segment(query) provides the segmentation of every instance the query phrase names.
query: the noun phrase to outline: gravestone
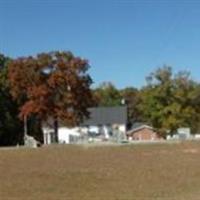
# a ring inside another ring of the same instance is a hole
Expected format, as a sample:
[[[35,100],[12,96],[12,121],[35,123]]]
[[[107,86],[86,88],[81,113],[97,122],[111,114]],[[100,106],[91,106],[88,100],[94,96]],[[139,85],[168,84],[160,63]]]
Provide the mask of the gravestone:
[[[24,139],[24,143],[26,147],[37,148],[38,144],[38,141],[34,139],[34,137],[27,135],[25,135]]]
[[[126,136],[125,133],[124,133],[121,131],[120,131],[118,126],[114,126],[113,131],[113,138],[115,142],[120,143],[126,140]]]

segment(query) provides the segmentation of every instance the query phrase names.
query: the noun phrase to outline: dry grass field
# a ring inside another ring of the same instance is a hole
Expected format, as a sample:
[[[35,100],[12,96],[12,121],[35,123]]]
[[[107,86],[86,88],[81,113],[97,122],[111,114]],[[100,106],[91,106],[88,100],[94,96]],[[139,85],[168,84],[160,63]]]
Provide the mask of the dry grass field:
[[[200,200],[200,142],[186,142],[178,144],[151,144],[95,147],[67,146],[58,146],[44,147],[36,149],[27,149],[23,148],[6,150],[4,149],[0,150],[0,200]]]

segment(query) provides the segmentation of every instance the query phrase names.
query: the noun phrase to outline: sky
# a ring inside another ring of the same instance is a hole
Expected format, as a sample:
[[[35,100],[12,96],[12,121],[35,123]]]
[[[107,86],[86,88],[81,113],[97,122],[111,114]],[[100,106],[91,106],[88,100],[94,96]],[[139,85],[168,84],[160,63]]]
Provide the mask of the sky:
[[[56,50],[65,50],[73,52],[77,56],[88,59],[91,67],[89,72],[96,86],[105,81],[110,81],[119,88],[129,87],[130,86],[139,88],[145,85],[145,77],[159,67],[166,65],[172,66],[175,73],[179,71],[186,70],[190,71],[192,78],[200,82],[200,1],[196,0],[109,0],[0,0],[0,52],[6,55],[14,58],[23,56],[34,55],[38,53]]]

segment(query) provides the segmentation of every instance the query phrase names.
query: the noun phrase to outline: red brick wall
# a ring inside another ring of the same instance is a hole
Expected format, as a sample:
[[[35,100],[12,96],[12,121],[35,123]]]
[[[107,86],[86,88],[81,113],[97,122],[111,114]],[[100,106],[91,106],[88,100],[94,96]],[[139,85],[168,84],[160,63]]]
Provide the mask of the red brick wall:
[[[136,131],[132,133],[130,133],[128,137],[132,137],[133,140],[155,140],[160,138],[158,137],[157,133],[152,130],[147,128],[143,128],[143,129]]]

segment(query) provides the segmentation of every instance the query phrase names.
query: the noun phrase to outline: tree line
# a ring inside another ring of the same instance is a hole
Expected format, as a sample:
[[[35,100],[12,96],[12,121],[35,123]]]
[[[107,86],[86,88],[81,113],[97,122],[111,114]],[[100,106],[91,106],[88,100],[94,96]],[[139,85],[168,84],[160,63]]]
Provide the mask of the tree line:
[[[13,59],[0,54],[0,145],[14,145],[23,143],[25,119],[28,126],[28,132],[37,139],[42,142],[43,138],[41,128],[42,122],[51,116],[54,122],[55,134],[55,140],[57,140],[58,122],[61,119],[70,126],[74,126],[80,123],[84,118],[90,116],[86,108],[94,106],[118,106],[124,104],[128,107],[128,129],[136,122],[145,122],[154,127],[163,137],[167,134],[172,134],[180,127],[190,127],[193,133],[200,132],[200,84],[196,81],[192,79],[190,73],[186,71],[174,73],[172,67],[168,66],[163,66],[159,68],[146,77],[146,85],[141,88],[136,88],[131,86],[123,89],[118,89],[114,84],[107,82],[101,84],[95,88],[91,88],[93,81],[88,73],[89,65],[87,60],[75,56],[70,52],[62,52],[57,51],[48,53],[42,53],[35,56],[24,57]]]
[[[128,118],[129,126],[136,122],[143,122],[148,124],[154,127],[160,135],[161,134],[164,138],[168,134],[174,134],[178,128],[183,127],[187,127],[191,128],[192,133],[200,132],[200,84],[196,81],[191,78],[190,72],[186,71],[181,71],[177,73],[173,73],[172,67],[164,65],[156,70],[146,77],[146,85],[139,89],[132,87],[127,87],[123,89],[119,90],[111,83],[103,83],[93,91],[94,95],[96,99],[97,105],[107,106],[116,105],[120,105],[123,99],[128,108]]]

